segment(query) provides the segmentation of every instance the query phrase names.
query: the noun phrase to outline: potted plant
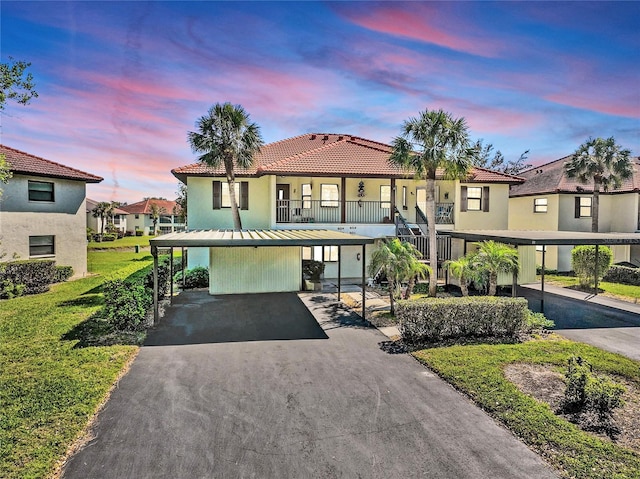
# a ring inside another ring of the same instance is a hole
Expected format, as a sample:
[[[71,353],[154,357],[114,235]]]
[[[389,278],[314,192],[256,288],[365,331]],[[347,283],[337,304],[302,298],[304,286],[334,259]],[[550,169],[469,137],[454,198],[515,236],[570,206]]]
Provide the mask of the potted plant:
[[[304,289],[311,291],[322,291],[322,284],[321,279],[326,265],[322,262],[313,260],[303,260],[302,269],[303,269]]]

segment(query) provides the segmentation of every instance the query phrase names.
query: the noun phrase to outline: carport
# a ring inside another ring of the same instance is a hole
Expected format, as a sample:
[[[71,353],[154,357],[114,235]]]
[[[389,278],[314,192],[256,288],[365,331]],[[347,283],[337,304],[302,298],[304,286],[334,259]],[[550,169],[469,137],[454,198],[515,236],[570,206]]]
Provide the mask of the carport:
[[[598,246],[603,245],[607,246],[640,244],[640,233],[603,233],[560,231],[499,230],[459,230],[449,232],[451,237],[465,240],[465,254],[467,249],[467,242],[477,242],[492,240],[516,246],[542,246],[541,297],[541,311],[544,312],[544,298],[545,260],[546,246],[568,245],[572,246],[581,245],[596,245],[596,272],[597,274]],[[598,285],[596,274],[596,278],[594,294],[597,295]]]
[[[319,246],[338,246],[338,297],[340,301],[341,289],[341,247],[349,245],[362,247],[361,259],[362,263],[362,316],[365,320],[366,250],[366,245],[375,243],[375,238],[328,230],[297,229],[285,230],[198,230],[166,234],[150,240],[151,250],[154,263],[153,269],[154,287],[154,322],[158,321],[158,248],[167,248],[170,252],[170,273],[173,278],[173,252],[174,248],[203,247],[221,249],[215,253],[220,253],[220,257],[225,258],[225,248],[269,248],[278,247],[286,249]],[[276,265],[277,258],[271,257],[270,261],[274,264],[277,272],[287,272],[285,267]],[[210,254],[210,271],[214,271],[213,254]],[[173,282],[171,282],[171,298],[173,295]],[[297,280],[302,281],[301,272]],[[282,278],[290,281],[292,278]]]

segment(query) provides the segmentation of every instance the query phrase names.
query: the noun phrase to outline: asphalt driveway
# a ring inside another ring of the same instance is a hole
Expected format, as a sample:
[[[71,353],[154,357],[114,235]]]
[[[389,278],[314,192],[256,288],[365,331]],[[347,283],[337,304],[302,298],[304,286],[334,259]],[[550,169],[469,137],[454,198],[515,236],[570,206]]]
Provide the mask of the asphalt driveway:
[[[540,458],[470,402],[406,354],[389,354],[381,347],[386,338],[375,329],[365,327],[356,316],[334,301],[333,296],[310,293],[213,297],[201,292],[181,293],[158,328],[149,335],[148,341],[98,417],[93,440],[68,461],[63,477],[67,479],[112,478],[387,478],[404,477],[461,478],[548,478],[556,476]]]

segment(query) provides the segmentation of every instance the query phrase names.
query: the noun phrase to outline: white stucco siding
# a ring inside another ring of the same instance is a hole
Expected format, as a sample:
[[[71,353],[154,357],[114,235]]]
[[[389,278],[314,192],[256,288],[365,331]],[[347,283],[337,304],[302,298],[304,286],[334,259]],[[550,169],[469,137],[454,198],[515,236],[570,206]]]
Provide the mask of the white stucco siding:
[[[300,291],[302,284],[302,263],[300,247],[239,247],[223,248],[209,248],[210,270],[210,294],[231,294]]]

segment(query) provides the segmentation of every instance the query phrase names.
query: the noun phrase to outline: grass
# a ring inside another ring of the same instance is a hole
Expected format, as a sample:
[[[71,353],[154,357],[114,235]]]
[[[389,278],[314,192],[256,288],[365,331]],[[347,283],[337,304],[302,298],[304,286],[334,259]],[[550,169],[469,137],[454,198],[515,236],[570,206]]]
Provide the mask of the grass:
[[[114,241],[100,242],[88,242],[88,250],[105,250],[117,248],[129,248],[133,249],[137,244],[141,247],[149,247],[149,240],[156,236],[128,236]]]
[[[422,350],[414,353],[415,357],[435,371],[443,378],[470,397],[482,408],[500,421],[527,444],[545,458],[565,477],[587,479],[640,478],[640,455],[630,450],[588,434],[569,422],[555,415],[549,406],[519,391],[516,386],[506,379],[503,372],[504,366],[513,363],[549,364],[566,367],[568,358],[573,354],[583,357],[591,363],[596,371],[622,376],[640,386],[640,368],[638,363],[618,355],[584,344],[561,339],[554,335],[552,339],[536,340],[518,344],[480,345],[460,345]]]
[[[50,292],[0,302],[0,423],[0,477],[8,479],[17,478],[38,478],[50,476],[70,445],[74,442],[105,397],[123,368],[135,356],[138,347],[129,345],[119,345],[95,347],[78,347],[78,340],[65,339],[74,328],[83,323],[101,308],[103,301],[100,288],[105,279],[118,276],[125,277],[149,265],[152,257],[147,253],[107,252],[89,251],[89,259],[92,275],[82,279],[52,286]]]
[[[635,302],[640,298],[640,286],[636,286],[618,283],[602,282],[598,282],[599,289],[603,291],[605,295],[609,295],[621,299],[628,301]],[[545,275],[545,283],[566,287],[576,287],[579,283],[577,277],[560,275]]]

